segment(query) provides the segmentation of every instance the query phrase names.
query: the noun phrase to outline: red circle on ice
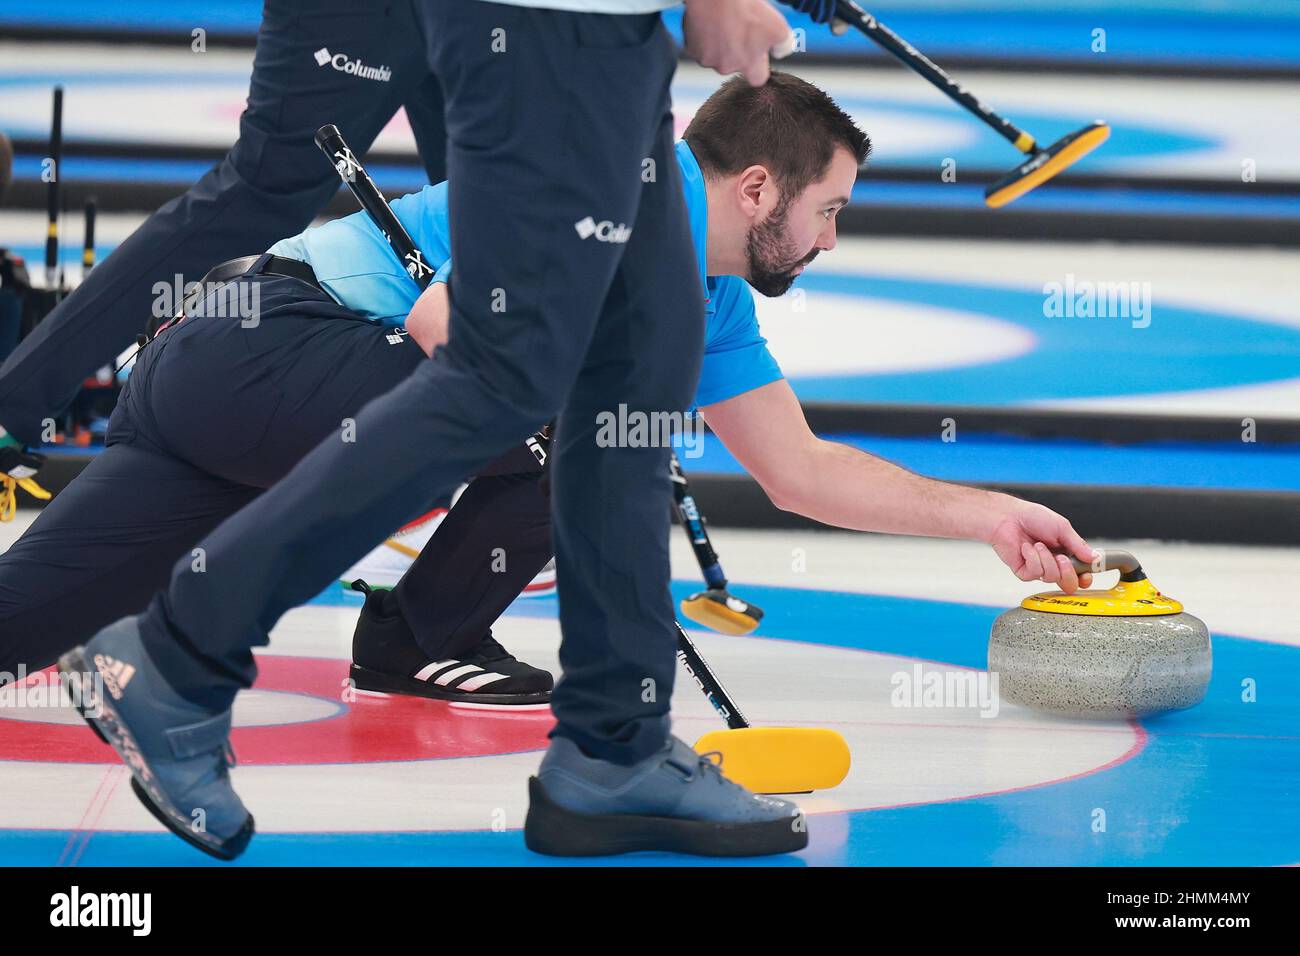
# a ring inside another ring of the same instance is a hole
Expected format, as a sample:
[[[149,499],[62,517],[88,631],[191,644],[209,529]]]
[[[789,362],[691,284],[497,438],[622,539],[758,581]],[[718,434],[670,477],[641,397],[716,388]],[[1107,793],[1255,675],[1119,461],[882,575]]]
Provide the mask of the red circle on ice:
[[[360,694],[345,700],[348,660],[264,655],[258,657],[259,675],[254,688],[265,696],[280,694],[310,699],[312,717],[292,719],[293,701],[285,701],[291,716],[257,726],[235,726],[232,741],[239,763],[249,765],[357,763],[472,757],[543,750],[554,719],[549,709],[516,711],[456,708],[445,702],[396,695],[377,697]],[[0,759],[68,763],[114,763],[119,758],[81,722],[51,722],[45,714],[25,720],[22,707],[4,707],[0,721]],[[29,677],[27,682],[50,679],[51,670]]]

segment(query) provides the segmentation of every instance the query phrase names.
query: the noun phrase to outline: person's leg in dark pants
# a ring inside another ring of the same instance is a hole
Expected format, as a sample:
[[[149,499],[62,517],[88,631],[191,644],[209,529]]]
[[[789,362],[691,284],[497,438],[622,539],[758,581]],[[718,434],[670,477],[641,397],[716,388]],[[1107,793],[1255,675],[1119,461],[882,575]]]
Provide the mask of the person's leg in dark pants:
[[[335,123],[358,152],[365,150],[403,102],[419,91],[428,93],[428,70],[409,0],[382,5],[300,0],[271,0],[265,5],[246,110],[240,121],[240,138],[225,158],[186,193],[163,206],[89,274],[84,283],[50,313],[9,357],[0,370],[0,425],[27,446],[42,443],[42,421],[70,403],[84,379],[126,347],[148,324],[155,308],[169,315],[181,305],[154,292],[155,283],[196,282],[216,263],[238,256],[260,253],[275,242],[303,230],[339,188],[336,174],[314,144],[314,131],[325,123]],[[430,98],[411,119],[422,146],[429,144],[427,166],[432,183],[444,179],[445,159],[440,140],[437,98]],[[314,53],[323,49],[369,65],[390,67],[389,80],[368,79],[318,62]]]
[[[491,631],[493,624],[553,556],[549,500],[541,488],[539,473],[475,477],[391,594],[421,648],[432,659],[464,656]]]
[[[83,472],[43,510],[29,530],[0,557],[0,674],[15,675],[20,665],[29,673],[52,664],[64,651],[86,640],[112,620],[142,610],[159,587],[165,584],[178,557],[189,559],[191,548],[210,530],[261,492],[257,489],[226,482],[142,442],[113,444],[95,457]]]
[[[230,704],[256,673],[252,652],[284,612],[314,594],[403,521],[552,418],[582,372],[578,408],[560,424],[557,442],[571,419],[576,442],[590,441],[592,426],[580,417],[628,398],[648,404],[688,402],[699,353],[676,377],[650,357],[648,384],[637,386],[631,345],[651,347],[656,329],[633,329],[619,318],[656,313],[640,273],[618,271],[643,198],[645,159],[659,154],[659,179],[673,160],[663,138],[675,52],[658,16],[581,14],[460,0],[426,0],[432,67],[446,96],[452,256],[450,340],[397,388],[367,405],[356,418],[352,443],[327,438],[272,489],[205,538],[206,574],[177,565],[170,586],[140,618],[121,620],[60,660],[65,674],[104,676],[96,657],[136,667],[143,677],[113,700],[106,719],[88,718],[132,764],[138,792],[177,835],[226,859],[243,851],[254,824],[226,775]],[[666,742],[662,714],[627,713],[617,724],[589,719],[605,746],[637,752],[657,739],[665,745],[632,770],[582,753],[567,737],[552,741],[549,788],[564,779],[601,798],[596,812],[555,806],[571,792],[545,803],[551,822],[532,823],[545,794],[530,806],[530,834],[555,834],[597,826],[605,831],[654,824],[655,832],[635,835],[648,849],[672,845],[704,852],[776,852],[804,845],[791,837],[788,803],[756,797],[722,778],[716,766],[679,741]],[[607,540],[616,566],[587,570],[574,589],[576,615],[561,600],[563,629],[594,625],[602,631],[590,648],[644,638],[657,641],[643,659],[658,670],[667,593],[667,562],[649,561],[660,582],[638,583],[635,549],[623,536],[645,531],[660,537],[648,547],[666,549],[669,499],[664,448],[604,457],[576,448],[567,453],[573,464],[607,470],[593,485],[608,494],[624,494],[616,483],[641,464],[659,471],[646,485],[660,520],[602,497],[580,503],[597,513],[566,528],[575,558],[596,561]],[[597,667],[576,684],[619,694],[636,651],[622,648],[607,681],[594,662],[574,659],[579,668]],[[597,324],[617,277],[616,320],[598,335]],[[177,730],[200,739],[181,757],[166,744]],[[681,281],[700,305],[698,278],[693,261]],[[189,832],[194,809],[205,808],[207,830]],[[666,205],[657,229],[671,238],[673,214]],[[508,38],[508,56],[489,41],[498,29]],[[552,757],[566,746],[575,753],[561,766]],[[584,230],[586,221],[611,223],[610,230]],[[593,362],[586,359],[594,335],[601,343]],[[658,837],[670,815],[672,843]],[[669,198],[681,223],[683,197]],[[607,846],[627,846],[617,833]]]
[[[541,470],[528,472],[484,475],[473,479],[393,591],[372,590],[363,582],[354,582],[353,588],[367,593],[354,635],[352,677],[359,689],[506,706],[547,703],[554,680],[548,672],[516,660],[493,636],[493,625],[553,555],[549,498],[543,486]],[[515,467],[530,454],[522,448],[523,454],[503,456]]]
[[[392,590],[371,587],[364,579],[353,580],[350,587],[367,595],[353,635],[351,677],[358,689],[504,707],[548,703],[554,681],[551,673],[517,660],[493,636],[493,624],[553,557],[549,492],[548,437],[509,449],[472,480]]]
[[[446,180],[447,133],[445,124],[442,92],[436,77],[430,73],[425,76],[404,102],[403,106],[431,185]]]
[[[352,441],[327,439],[259,502],[222,525],[205,541],[209,571],[198,576],[179,563],[170,586],[140,622],[145,644],[175,687],[216,707],[250,684],[256,672],[251,647],[265,643],[269,629],[285,611],[311,597],[382,538],[554,417],[577,374],[625,246],[583,236],[573,225],[594,212],[615,222],[635,222],[644,159],[652,153],[672,65],[671,44],[657,17],[592,17],[491,4],[430,1],[442,13],[430,33],[433,62],[447,100],[452,257],[450,342],[393,391],[367,406],[357,417]],[[504,58],[480,39],[497,27],[508,29],[512,54]],[[589,129],[591,134],[556,141],[556,130]],[[642,60],[660,80],[649,86]],[[534,170],[522,177],[521,155]],[[621,40],[612,50],[598,41]],[[521,245],[536,252],[522,258]]]
[[[112,620],[143,609],[181,558],[202,573],[207,559],[190,554],[203,535],[279,479],[294,462],[369,400],[403,379],[424,357],[412,342],[391,346],[381,327],[357,319],[323,293],[290,278],[261,278],[263,321],[245,329],[237,319],[205,315],[201,303],[184,322],[166,330],[142,352],[110,426],[109,447],[45,509],[25,534],[0,558],[0,673],[21,660],[29,670],[45,666]]]
[[[635,226],[583,370],[557,426],[553,484],[558,585],[564,635],[560,658],[563,676],[553,696],[557,734],[575,741],[586,754],[620,764],[633,764],[662,748],[668,736],[668,714],[676,667],[674,613],[670,593],[668,447],[599,447],[597,422],[626,405],[627,416],[645,415],[650,423],[689,407],[703,356],[704,306],[672,143],[671,115],[665,115],[652,154],[658,169],[657,181],[643,189]]]

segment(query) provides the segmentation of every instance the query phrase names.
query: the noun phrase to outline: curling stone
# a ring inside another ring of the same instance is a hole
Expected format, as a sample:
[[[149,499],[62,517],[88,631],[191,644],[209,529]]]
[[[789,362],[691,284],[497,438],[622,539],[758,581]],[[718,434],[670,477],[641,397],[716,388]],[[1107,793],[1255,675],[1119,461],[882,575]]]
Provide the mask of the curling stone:
[[[996,674],[1001,698],[1035,710],[1066,716],[1090,718],[1128,718],[1190,707],[1203,699],[1211,676],[1211,641],[1204,622],[1183,611],[1182,603],[1158,592],[1129,552],[1106,550],[1103,571],[1118,570],[1121,578],[1111,590],[1082,590],[1070,596],[1060,591],[1037,593],[997,618],[992,628],[988,654],[989,671]],[[1097,569],[1075,560],[1075,570],[1081,573]]]

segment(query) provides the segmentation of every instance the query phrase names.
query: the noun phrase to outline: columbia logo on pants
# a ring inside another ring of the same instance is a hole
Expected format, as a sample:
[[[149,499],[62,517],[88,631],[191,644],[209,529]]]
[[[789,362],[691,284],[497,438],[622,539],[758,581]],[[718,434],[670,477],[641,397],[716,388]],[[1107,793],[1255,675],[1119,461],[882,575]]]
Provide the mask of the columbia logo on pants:
[[[631,228],[621,223],[616,226],[608,220],[597,223],[592,216],[588,216],[574,224],[575,228],[579,235],[584,240],[594,235],[597,241],[621,244],[628,241],[632,232]]]
[[[371,66],[363,64],[359,59],[349,59],[347,54],[343,53],[331,54],[327,47],[322,47],[313,54],[318,66],[331,65],[333,69],[366,79],[370,79],[382,82],[388,82],[391,78],[391,70],[386,66]]]

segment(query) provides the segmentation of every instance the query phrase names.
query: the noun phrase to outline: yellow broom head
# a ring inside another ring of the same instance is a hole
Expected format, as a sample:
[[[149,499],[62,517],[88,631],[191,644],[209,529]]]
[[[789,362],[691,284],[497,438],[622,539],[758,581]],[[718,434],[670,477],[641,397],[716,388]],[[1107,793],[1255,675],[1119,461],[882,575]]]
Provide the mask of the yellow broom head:
[[[842,735],[828,728],[752,727],[708,732],[695,743],[695,750],[700,753],[718,752],[722,755],[721,769],[728,778],[757,793],[803,793],[833,788],[844,780],[851,765],[850,750]]]
[[[701,625],[724,634],[735,635],[748,635],[756,629],[763,616],[761,609],[732,595],[724,589],[711,589],[688,596],[680,604],[680,610],[684,616]]]
[[[1037,152],[1011,172],[985,189],[985,203],[992,208],[1000,208],[1055,176],[1103,144],[1110,136],[1110,126],[1099,120],[1058,140],[1046,148]]]

